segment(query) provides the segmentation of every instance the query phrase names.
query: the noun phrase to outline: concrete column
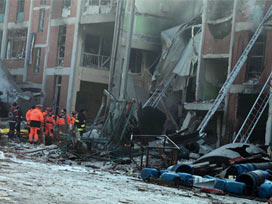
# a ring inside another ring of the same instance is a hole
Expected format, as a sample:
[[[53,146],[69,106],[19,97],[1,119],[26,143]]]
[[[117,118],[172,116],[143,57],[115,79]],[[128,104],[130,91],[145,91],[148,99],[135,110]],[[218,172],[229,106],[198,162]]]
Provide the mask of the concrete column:
[[[228,77],[231,72],[232,64],[232,62],[233,51],[235,36],[235,30],[236,22],[237,4],[237,0],[234,0],[233,8],[232,21],[232,25],[231,36],[229,52],[228,67]],[[228,139],[226,137],[227,119],[228,113],[228,107],[229,95],[228,93],[224,101],[224,108],[223,123],[222,127],[221,138],[226,138],[222,140],[224,141],[228,141]],[[221,144],[219,140],[219,145]]]
[[[81,14],[82,1],[77,1],[77,10],[75,28],[73,42],[72,55],[70,72],[68,88],[67,100],[66,107],[68,113],[71,113],[72,107],[73,109],[72,104],[74,92],[75,77],[76,69],[77,58],[78,50],[78,40],[79,26]]]
[[[10,3],[10,0],[6,0],[5,11],[3,27],[2,39],[1,48],[1,60],[4,60],[6,56],[7,41],[8,29],[8,19]]]
[[[51,23],[52,13],[54,1],[52,0],[50,2],[50,7],[48,21],[47,37],[46,42],[46,48],[44,60],[43,72],[42,81],[42,92],[44,95],[44,96],[46,95],[45,91],[46,87],[46,71],[48,63],[49,57],[50,47],[51,31]],[[46,97],[43,97],[41,103],[42,104],[44,104],[44,98]]]
[[[116,73],[115,74],[116,65],[118,57],[117,56],[118,50],[121,51],[117,48],[119,48],[121,28],[121,19],[123,4],[123,0],[118,0],[117,8],[116,12],[115,21],[114,33],[113,38],[111,55],[110,66],[109,82],[108,86],[108,90],[113,94],[116,96],[117,95],[113,93],[113,86]]]
[[[131,46],[132,37],[134,24],[135,3],[135,0],[131,0],[130,16],[129,21],[129,27],[127,32],[126,47],[125,57],[124,62],[121,81],[120,95],[120,99],[122,100],[126,98],[127,86],[128,74],[130,58]]]
[[[202,32],[201,37],[198,54],[198,64],[196,78],[196,100],[198,100],[202,99],[203,91],[203,80],[205,76],[203,73],[204,71],[202,67],[202,56],[203,46],[205,38],[205,28],[207,16],[207,0],[204,0],[203,3],[202,23],[202,27],[201,28]]]
[[[79,68],[75,70],[74,89],[72,99],[72,106],[71,104],[72,109],[74,109],[76,104],[76,100],[77,92],[80,91],[80,87],[81,77],[82,74],[80,73],[81,71],[81,67],[80,69],[81,63],[81,59],[83,48],[82,49],[83,42],[85,38],[84,34],[83,34],[81,29],[80,29],[78,37],[78,48],[77,59],[78,59],[75,66]]]
[[[30,5],[29,15],[28,26],[27,39],[25,52],[24,67],[23,81],[25,82],[27,80],[28,64],[27,60],[29,56],[29,50],[28,50],[31,38],[30,38],[32,30],[32,26],[33,12],[34,0],[31,0]]]

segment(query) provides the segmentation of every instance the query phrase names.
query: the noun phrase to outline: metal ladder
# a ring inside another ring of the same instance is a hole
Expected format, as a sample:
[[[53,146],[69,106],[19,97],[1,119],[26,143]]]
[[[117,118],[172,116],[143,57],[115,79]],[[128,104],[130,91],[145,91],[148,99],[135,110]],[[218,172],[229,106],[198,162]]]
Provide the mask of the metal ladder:
[[[207,113],[199,126],[197,130],[199,133],[200,137],[204,137],[203,131],[207,125],[211,118],[217,110],[227,94],[232,84],[242,68],[244,63],[246,60],[249,53],[262,31],[264,26],[263,25],[269,18],[271,15],[272,10],[272,6],[271,6],[262,20],[253,36],[249,42],[247,46],[231,72],[223,85],[220,90],[219,93],[212,106]]]
[[[233,141],[234,144],[240,136],[241,138],[241,142],[243,142],[247,143],[247,142],[251,135],[260,118],[266,107],[272,95],[271,94],[271,89],[272,85],[271,82],[272,77],[272,73],[271,73],[263,87],[256,100],[246,118],[240,129],[235,138]]]
[[[172,73],[168,74],[164,80],[160,83],[158,87],[153,93],[143,106],[144,109],[146,106],[150,106],[154,108],[156,108],[158,105],[165,92],[166,92],[170,85],[173,80],[175,79],[176,75],[177,74]]]

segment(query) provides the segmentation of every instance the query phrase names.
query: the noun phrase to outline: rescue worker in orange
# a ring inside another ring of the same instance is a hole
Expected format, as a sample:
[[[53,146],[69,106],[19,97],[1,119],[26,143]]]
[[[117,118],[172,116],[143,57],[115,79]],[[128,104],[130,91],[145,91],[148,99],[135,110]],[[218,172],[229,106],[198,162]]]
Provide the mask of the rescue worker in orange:
[[[77,112],[76,111],[72,111],[71,124],[73,127],[75,124],[75,123],[77,116]]]
[[[52,108],[50,107],[48,107],[44,113],[42,114],[44,114],[45,128],[45,133],[46,137],[48,134],[52,140],[53,137],[53,130],[55,123],[56,125],[55,121],[55,117],[52,111]]]
[[[66,109],[62,109],[58,116],[57,115],[57,120],[56,122],[59,129],[59,132],[60,134],[67,133],[67,131],[69,127],[70,123],[71,125],[71,120],[70,116],[66,113]]]
[[[30,117],[31,113],[35,108],[35,106],[32,106],[31,109],[28,110],[25,117],[26,117],[26,118],[28,129],[29,135],[30,133]]]
[[[44,121],[44,118],[41,109],[42,109],[42,105],[37,105],[36,107],[31,113],[29,119],[30,117],[30,127],[29,142],[32,143],[32,142],[37,143],[39,138],[38,133],[39,135],[40,130],[43,125]],[[33,139],[33,135],[34,137],[34,142]]]

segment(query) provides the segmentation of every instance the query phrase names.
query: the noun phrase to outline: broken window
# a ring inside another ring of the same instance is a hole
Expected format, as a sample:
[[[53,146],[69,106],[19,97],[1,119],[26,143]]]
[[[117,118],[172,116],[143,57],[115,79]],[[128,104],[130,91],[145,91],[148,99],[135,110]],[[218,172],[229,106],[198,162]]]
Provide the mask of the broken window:
[[[247,68],[246,79],[247,81],[255,79],[259,79],[263,70],[264,70],[264,66],[265,50],[266,36],[264,33],[262,36],[261,34],[250,51],[247,63]]]
[[[44,21],[45,13],[45,9],[40,9],[39,23],[39,27],[38,32],[43,32],[44,26]]]
[[[66,8],[70,8],[71,6],[71,0],[64,0],[63,3],[63,7]]]
[[[46,5],[46,0],[40,0],[40,5]]]
[[[17,21],[19,22],[24,21],[24,5],[25,1],[23,0],[18,0],[17,11]]]
[[[64,62],[65,50],[66,34],[66,25],[62,25],[64,26],[60,26],[59,28],[58,45],[58,51],[57,66],[64,66]]]
[[[41,52],[41,48],[36,48],[36,52],[35,65],[34,72],[39,72],[40,68],[40,64]]]
[[[60,97],[62,82],[62,76],[60,76],[56,75],[55,78],[55,82],[54,95],[53,104],[56,115],[58,113],[60,101]]]
[[[141,73],[142,61],[142,51],[138,49],[131,49],[131,53],[129,67],[131,73]]]
[[[5,12],[5,0],[0,0],[0,14],[4,14]]]
[[[8,39],[7,54],[7,58],[17,58],[21,59],[25,57],[25,51],[27,35],[27,30],[25,29],[21,30],[10,30],[8,33]]]
[[[100,36],[98,36],[87,34],[85,38],[84,45],[84,51],[82,57],[82,66],[87,67],[105,68],[109,68],[110,57],[110,53],[111,47],[107,47],[110,45],[110,42]]]

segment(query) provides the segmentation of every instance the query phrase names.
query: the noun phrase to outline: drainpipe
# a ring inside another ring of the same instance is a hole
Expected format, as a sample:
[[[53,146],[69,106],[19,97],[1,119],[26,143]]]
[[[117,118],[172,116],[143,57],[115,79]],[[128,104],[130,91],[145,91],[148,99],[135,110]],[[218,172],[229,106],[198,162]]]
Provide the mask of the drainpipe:
[[[132,38],[134,23],[135,4],[135,0],[131,0],[131,5],[130,12],[131,10],[129,21],[129,27],[127,35],[126,44],[125,55],[121,81],[120,95],[120,99],[123,100],[126,98],[127,85],[128,75],[129,66],[131,47]]]
[[[6,56],[7,41],[8,27],[8,20],[9,10],[10,4],[10,0],[7,0],[5,4],[6,4],[5,7],[4,23],[3,28],[2,38],[1,51],[1,60],[4,60]]]
[[[47,33],[46,46],[46,50],[44,60],[43,72],[42,81],[42,91],[43,95],[42,99],[41,104],[44,104],[44,100],[46,95],[45,91],[46,87],[46,70],[48,65],[48,61],[50,49],[51,30],[51,22],[53,6],[54,2],[52,1],[50,1],[50,8],[49,13],[48,26]]]
[[[71,113],[73,97],[75,82],[76,65],[77,60],[78,48],[78,40],[79,26],[81,14],[81,6],[83,1],[77,1],[77,14],[76,19],[74,36],[73,41],[72,55],[70,73],[69,78],[68,91],[66,107],[68,113]]]
[[[28,67],[28,60],[27,62],[28,57],[32,57],[28,55],[30,54],[30,52],[29,47],[30,49],[31,37],[32,26],[33,12],[34,0],[31,0],[30,5],[30,11],[29,18],[28,23],[29,21],[28,27],[27,38],[25,55],[24,64],[24,68],[23,81],[24,83],[27,79]],[[10,1],[8,0],[5,2]]]

